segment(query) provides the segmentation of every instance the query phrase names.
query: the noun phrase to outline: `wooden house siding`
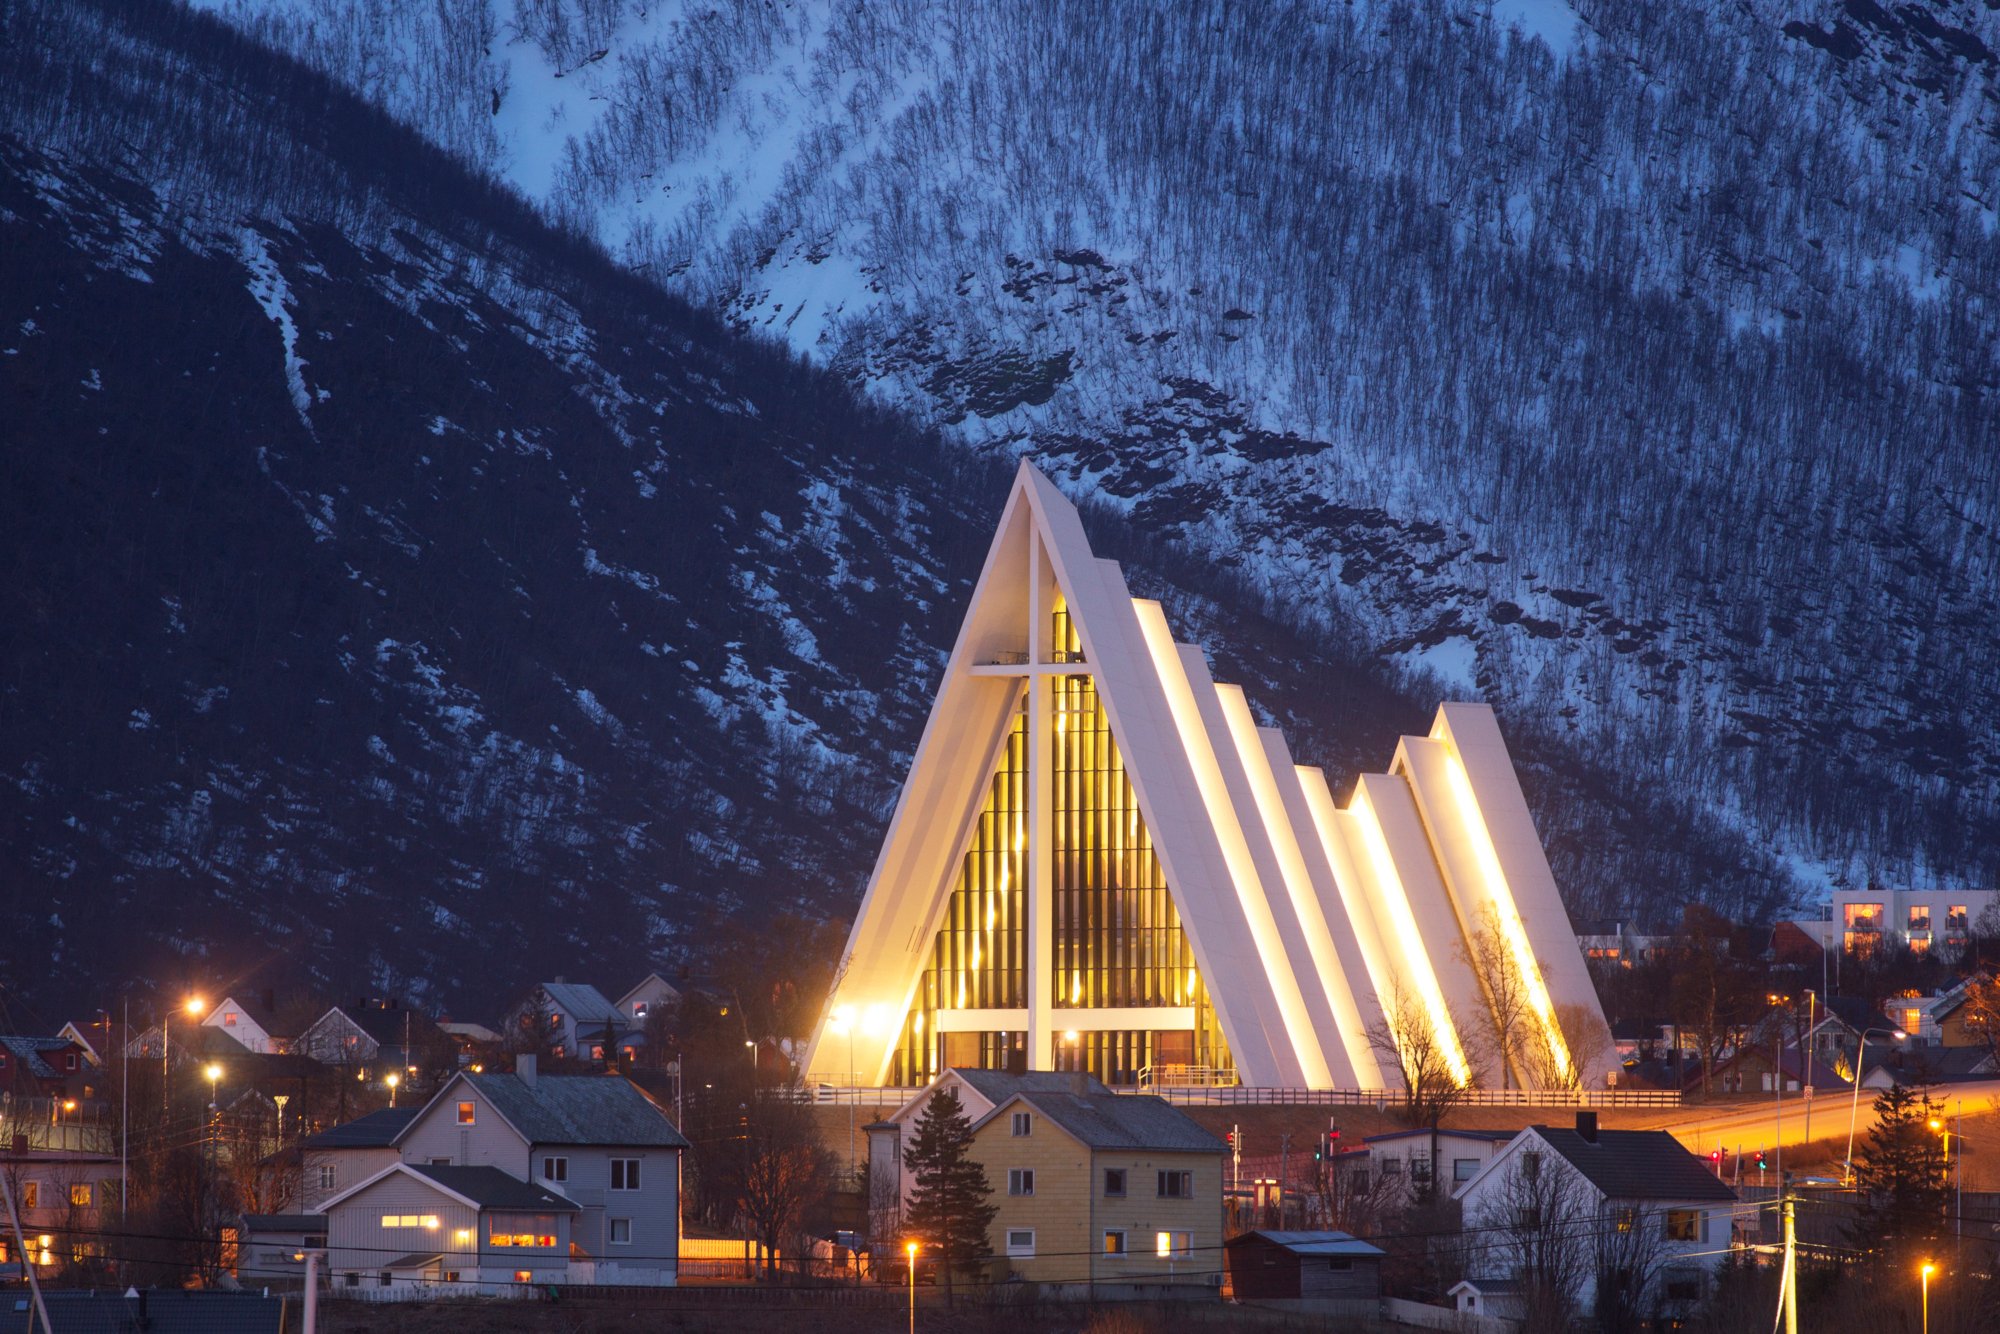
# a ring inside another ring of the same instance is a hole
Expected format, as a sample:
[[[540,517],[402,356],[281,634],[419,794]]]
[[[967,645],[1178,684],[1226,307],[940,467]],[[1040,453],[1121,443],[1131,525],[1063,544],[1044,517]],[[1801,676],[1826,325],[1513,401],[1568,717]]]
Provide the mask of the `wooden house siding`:
[[[392,1260],[408,1254],[433,1251],[445,1254],[444,1269],[468,1271],[478,1267],[482,1241],[478,1211],[431,1185],[400,1171],[336,1204],[327,1214],[328,1268],[337,1284],[346,1284],[348,1274],[359,1274],[364,1285],[376,1282]],[[384,1228],[383,1215],[436,1215],[438,1228]]]
[[[454,1166],[492,1166],[520,1180],[531,1180],[530,1146],[470,1084],[459,1081],[449,1085],[404,1132],[399,1144],[403,1161],[425,1165],[433,1159],[446,1159]],[[462,1100],[475,1103],[473,1124],[459,1124],[457,1109]]]
[[[1010,1116],[996,1117],[976,1133],[972,1157],[984,1166],[998,1212],[990,1234],[993,1253],[1006,1270],[1035,1282],[1120,1282],[1201,1281],[1205,1274],[1220,1271],[1222,1154],[1124,1150],[1093,1152],[1047,1118],[1034,1112],[1029,1136],[1013,1136]],[[1160,1171],[1191,1172],[1192,1190],[1188,1198],[1160,1198],[1157,1187]],[[1188,1232],[1191,1254],[1170,1261],[1156,1254],[1159,1232]],[[1036,1232],[1034,1257],[1007,1257],[1006,1232],[1030,1228]],[[1036,1171],[1034,1196],[1009,1196],[1009,1172],[1024,1167]],[[1126,1195],[1121,1198],[1104,1196],[1103,1177],[1108,1168],[1126,1171]],[[1126,1233],[1126,1254],[1116,1258],[1103,1255],[1103,1234],[1110,1229]]]

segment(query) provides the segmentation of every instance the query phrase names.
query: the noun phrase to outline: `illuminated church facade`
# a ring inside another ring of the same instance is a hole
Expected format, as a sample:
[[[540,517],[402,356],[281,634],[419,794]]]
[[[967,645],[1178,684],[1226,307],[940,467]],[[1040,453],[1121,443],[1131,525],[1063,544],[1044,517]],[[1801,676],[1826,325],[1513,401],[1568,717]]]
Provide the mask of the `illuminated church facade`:
[[[1517,1019],[1534,1062],[1510,1061],[1514,1081],[1603,1086],[1616,1070],[1602,1013],[1491,708],[1446,703],[1426,736],[1402,738],[1386,772],[1363,775],[1341,806],[1318,769],[1296,764],[1279,732],[1258,726],[1242,689],[1213,681],[1199,648],[1175,642],[1159,603],[1132,597],[1116,563],[1093,556],[1075,509],[1037,469],[1021,464],[890,824],[806,1068],[814,1083],[916,1087],[949,1067],[1087,1071],[1111,1084],[1237,1083],[1265,1087],[1397,1089],[1398,1061],[1382,1041],[1420,1033],[1460,1081],[1474,1079],[1496,999]]]

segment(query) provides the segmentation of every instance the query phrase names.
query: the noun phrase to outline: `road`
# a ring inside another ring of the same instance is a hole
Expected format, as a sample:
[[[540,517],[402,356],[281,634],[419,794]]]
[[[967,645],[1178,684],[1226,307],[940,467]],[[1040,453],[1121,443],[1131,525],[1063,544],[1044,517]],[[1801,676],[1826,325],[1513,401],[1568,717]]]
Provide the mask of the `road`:
[[[1777,1098],[1722,1107],[1690,1107],[1678,1118],[1660,1125],[1692,1152],[1705,1156],[1720,1146],[1733,1164],[1738,1151],[1753,1154],[1761,1149],[1802,1144],[1807,1140],[1806,1100],[1796,1093],[1783,1098],[1781,1136]],[[1977,1117],[2000,1111],[2000,1078],[1939,1087],[1933,1094],[1951,1116]],[[1812,1140],[1833,1143],[1836,1154],[1844,1154],[1848,1133],[1851,1093],[1821,1093],[1811,1101]],[[1857,1151],[1874,1123],[1873,1090],[1863,1089],[1853,1116],[1853,1133]]]

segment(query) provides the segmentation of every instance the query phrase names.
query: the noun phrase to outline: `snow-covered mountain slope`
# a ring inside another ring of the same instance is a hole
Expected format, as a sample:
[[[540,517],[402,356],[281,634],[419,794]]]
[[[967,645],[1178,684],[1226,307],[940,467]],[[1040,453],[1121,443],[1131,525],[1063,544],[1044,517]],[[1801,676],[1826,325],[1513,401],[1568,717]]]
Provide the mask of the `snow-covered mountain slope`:
[[[1499,704],[1640,782],[1680,789],[1789,861],[1800,898],[1825,877],[2000,878],[2000,745],[1983,698],[2000,669],[1996,296],[2000,289],[2000,12],[1977,2],[1885,8],[1860,0],[1625,3],[1162,5],[775,4],[458,0],[381,19],[360,0],[205,0],[248,31],[303,55],[609,248],[634,269],[810,356],[983,454],[1037,451],[1079,487],[1233,568],[1296,624],[1346,627],[1380,662]],[[1705,887],[1609,891],[1637,913]]]
[[[335,989],[401,989],[472,1012],[549,970],[612,978],[699,950],[687,929],[711,906],[847,915],[853,909],[1010,470],[858,401],[845,385],[639,281],[335,86],[208,19],[154,0],[18,0],[0,15],[41,40],[0,43],[0,452],[0,623],[10,628],[0,687],[0,877],[17,909],[0,944],[0,1004],[89,1005],[119,978],[227,980],[275,963]],[[1335,605],[1305,624],[1252,567],[1223,569],[1085,496],[1098,550],[1126,560],[1132,579],[1336,781],[1383,762],[1399,732],[1424,726],[1438,691],[1399,677]],[[1667,790],[1510,712],[1509,729],[1564,884],[1583,913],[1630,901],[1632,886],[1697,885],[1734,906],[1768,895],[1774,865],[1760,849]],[[1378,511],[1353,511],[1354,550],[1386,565],[1446,536]],[[1232,450],[1259,439],[1191,386],[1170,405],[1190,433]],[[1137,505],[1180,503],[1166,470]],[[959,379],[968,395],[999,392],[993,373]]]

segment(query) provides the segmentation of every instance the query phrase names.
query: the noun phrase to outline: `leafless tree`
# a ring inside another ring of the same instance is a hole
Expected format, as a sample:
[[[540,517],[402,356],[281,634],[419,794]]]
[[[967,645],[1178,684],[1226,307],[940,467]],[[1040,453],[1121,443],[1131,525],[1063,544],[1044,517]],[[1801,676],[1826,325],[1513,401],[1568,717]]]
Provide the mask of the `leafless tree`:
[[[1549,1089],[1576,1089],[1581,1087],[1584,1071],[1594,1068],[1610,1049],[1610,1034],[1600,1015],[1587,1006],[1575,1003],[1558,1003],[1554,1008],[1556,1027],[1562,1039],[1567,1062],[1558,1062],[1554,1051],[1546,1042],[1537,1040],[1523,1045],[1523,1073],[1534,1087]]]
[[[1631,1201],[1607,1201],[1595,1229],[1593,1253],[1595,1276],[1595,1315],[1599,1329],[1606,1334],[1622,1334],[1639,1329],[1654,1298],[1655,1281],[1667,1256],[1665,1212]]]
[[[1400,1074],[1407,1097],[1400,1113],[1407,1125],[1434,1129],[1475,1083],[1477,1071],[1473,1051],[1456,1051],[1427,1006],[1396,983],[1382,1005],[1380,1015],[1365,1032],[1372,1051]],[[1462,1043],[1468,1028],[1447,1004],[1443,1018]]]
[[[835,1181],[836,1158],[820,1143],[815,1122],[796,1079],[789,1086],[760,1095],[744,1114],[745,1158],[739,1208],[750,1229],[766,1250],[766,1277],[775,1277],[776,1256],[783,1250],[803,1251],[797,1244],[805,1213],[823,1200]]]
[[[1492,1202],[1473,1222],[1492,1230],[1494,1260],[1519,1283],[1525,1329],[1559,1330],[1568,1328],[1577,1313],[1578,1300],[1596,1257],[1592,1242],[1594,1214],[1592,1195],[1575,1171],[1556,1155],[1527,1149],[1516,1154],[1500,1180]]]
[[[1503,1089],[1510,1088],[1512,1071],[1519,1069],[1525,1074],[1536,1057],[1536,1049],[1547,1046],[1539,1040],[1537,1020],[1531,1004],[1529,982],[1507,941],[1498,907],[1490,901],[1484,905],[1474,930],[1457,944],[1458,953],[1477,978],[1486,1002],[1484,1015]]]

